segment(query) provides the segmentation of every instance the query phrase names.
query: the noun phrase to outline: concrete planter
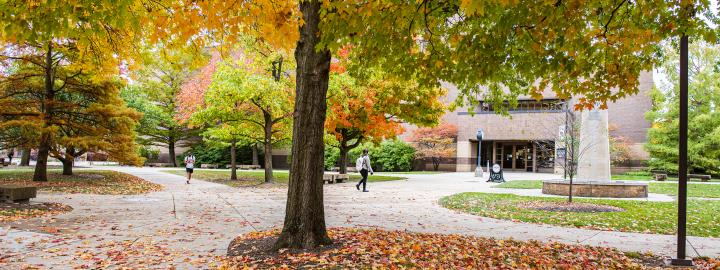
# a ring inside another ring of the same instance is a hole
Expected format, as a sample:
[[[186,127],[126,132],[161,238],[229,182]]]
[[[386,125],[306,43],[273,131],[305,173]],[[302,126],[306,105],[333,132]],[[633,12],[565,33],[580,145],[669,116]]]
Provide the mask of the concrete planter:
[[[630,182],[614,181],[609,182],[579,181],[573,181],[573,196],[584,197],[628,198],[648,198],[648,185],[645,183]],[[569,196],[570,182],[565,180],[551,180],[543,182],[542,194]]]

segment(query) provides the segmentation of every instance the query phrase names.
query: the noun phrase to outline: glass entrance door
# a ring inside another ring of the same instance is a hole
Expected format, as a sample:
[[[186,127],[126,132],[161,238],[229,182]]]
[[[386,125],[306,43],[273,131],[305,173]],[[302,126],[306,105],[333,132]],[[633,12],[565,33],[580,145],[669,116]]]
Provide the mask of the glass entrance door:
[[[512,169],[519,170],[525,170],[528,153],[526,145],[516,145],[516,149],[515,158],[516,158],[515,163],[515,167]]]
[[[513,163],[514,155],[514,145],[510,144],[504,144],[503,147],[503,162],[502,167],[505,169],[514,169],[514,161]]]

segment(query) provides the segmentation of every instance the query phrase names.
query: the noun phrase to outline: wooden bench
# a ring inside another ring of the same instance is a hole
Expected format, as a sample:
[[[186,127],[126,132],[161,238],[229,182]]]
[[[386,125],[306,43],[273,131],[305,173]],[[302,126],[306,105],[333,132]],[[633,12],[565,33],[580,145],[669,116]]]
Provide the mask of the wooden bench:
[[[236,167],[237,169],[246,170],[261,169],[261,166],[259,165],[236,165]],[[233,166],[229,164],[225,166],[226,168],[231,169],[232,167]]]
[[[151,167],[173,167],[173,164],[171,163],[147,163],[146,166]]]
[[[219,168],[219,165],[217,164],[201,164],[201,168],[206,169],[215,169]]]
[[[703,182],[709,182],[711,179],[711,175],[707,175],[693,174],[688,174],[688,180],[693,179],[700,179],[702,183]]]
[[[341,183],[345,181],[345,180],[349,180],[349,176],[348,174],[330,173],[325,173],[323,176],[323,181],[329,183],[327,184],[337,183]]]
[[[662,174],[659,173],[655,174],[655,180],[658,181],[666,181],[667,179],[667,174]]]
[[[37,194],[37,188],[29,186],[0,186],[0,200],[9,203],[24,203],[28,202],[32,198],[36,198]]]

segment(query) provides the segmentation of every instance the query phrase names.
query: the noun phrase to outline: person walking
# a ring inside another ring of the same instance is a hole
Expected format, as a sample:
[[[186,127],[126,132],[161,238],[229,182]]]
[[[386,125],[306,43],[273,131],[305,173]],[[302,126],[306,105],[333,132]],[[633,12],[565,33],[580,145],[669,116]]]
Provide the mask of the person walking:
[[[366,187],[368,177],[368,173],[374,174],[373,170],[370,163],[370,157],[369,159],[368,149],[364,149],[362,154],[356,161],[356,168],[360,173],[362,177],[360,181],[356,185],[356,189],[360,191],[359,187],[361,183],[363,186],[363,192],[369,192]]]
[[[184,160],[185,165],[187,174],[187,184],[190,184],[191,177],[193,173],[194,168],[194,164],[196,161],[195,156],[191,154],[187,156],[186,156]]]

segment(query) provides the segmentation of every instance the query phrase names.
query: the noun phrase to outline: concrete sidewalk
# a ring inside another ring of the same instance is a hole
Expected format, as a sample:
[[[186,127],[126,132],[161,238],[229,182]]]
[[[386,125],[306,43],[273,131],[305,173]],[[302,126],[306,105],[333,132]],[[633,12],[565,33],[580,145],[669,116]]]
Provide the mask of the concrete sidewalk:
[[[235,188],[197,180],[186,186],[183,177],[160,172],[158,168],[111,167],[110,169],[126,172],[165,186],[165,190],[138,196],[120,196],[41,194],[38,201],[62,202],[73,207],[75,211],[52,218],[30,220],[21,223],[5,224],[0,226],[14,225],[25,230],[0,229],[0,258],[4,257],[11,270],[26,263],[41,264],[50,269],[65,269],[105,261],[112,262],[115,266],[152,268],[174,266],[180,269],[203,268],[218,255],[223,255],[228,244],[237,235],[251,231],[278,228],[282,225],[287,189]],[[650,251],[655,254],[671,256],[674,252],[675,236],[601,231],[522,223],[486,218],[457,212],[440,207],[437,202],[441,197],[461,192],[489,192],[491,184],[473,177],[471,173],[448,173],[429,175],[401,175],[409,180],[369,183],[370,193],[357,192],[353,183],[325,185],[326,220],[329,226],[369,227],[439,233],[457,233],[489,237],[549,241],[614,247],[626,251]],[[720,256],[720,239],[691,237],[688,253],[692,256]],[[556,175],[509,173],[505,177],[511,180],[544,179],[556,179]]]

